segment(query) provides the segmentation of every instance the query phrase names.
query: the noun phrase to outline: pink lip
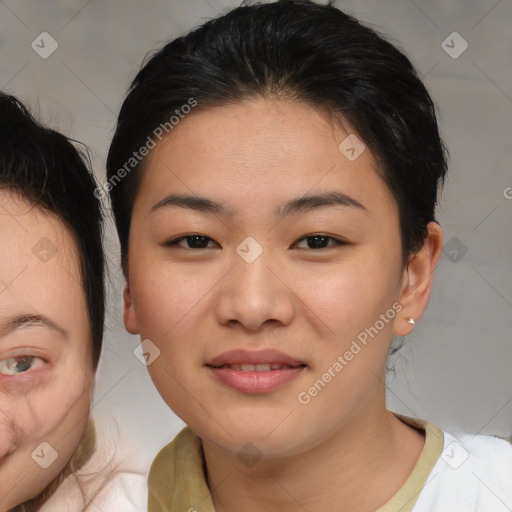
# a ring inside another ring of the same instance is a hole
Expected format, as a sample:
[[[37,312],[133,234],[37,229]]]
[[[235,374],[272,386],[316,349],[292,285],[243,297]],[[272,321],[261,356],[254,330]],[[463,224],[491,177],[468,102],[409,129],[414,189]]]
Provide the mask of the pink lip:
[[[276,350],[266,350],[255,352],[251,352],[243,350],[234,350],[222,354],[210,360],[206,365],[222,383],[232,388],[245,393],[254,394],[268,392],[278,388],[296,378],[305,368],[305,364]],[[223,366],[234,364],[279,364],[286,365],[286,368],[264,371],[246,371],[236,370]]]
[[[291,366],[299,366],[304,364],[303,362],[295,359],[279,351],[275,350],[248,351],[240,349],[226,352],[215,357],[206,363],[209,366],[219,366],[233,364],[281,364]]]

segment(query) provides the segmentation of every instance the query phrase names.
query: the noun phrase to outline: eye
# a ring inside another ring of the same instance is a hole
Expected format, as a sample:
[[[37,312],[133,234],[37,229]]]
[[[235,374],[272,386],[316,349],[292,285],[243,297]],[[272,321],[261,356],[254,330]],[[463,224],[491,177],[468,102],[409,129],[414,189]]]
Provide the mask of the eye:
[[[33,369],[36,365],[39,366],[38,363],[43,361],[42,359],[34,356],[23,356],[19,357],[15,357],[6,359],[0,361],[0,373],[9,376],[15,376]]]
[[[342,245],[346,245],[346,242],[332,237],[327,235],[318,234],[314,234],[304,237],[297,242],[296,241],[296,246],[299,246],[300,243],[304,241],[307,245],[307,247],[300,247],[298,248],[315,249],[323,249],[335,246]],[[333,242],[330,246],[329,242]]]
[[[203,249],[208,247],[209,241],[214,242],[212,239],[204,235],[198,234],[191,235],[186,235],[170,241],[165,244],[167,246],[178,246],[190,249]]]

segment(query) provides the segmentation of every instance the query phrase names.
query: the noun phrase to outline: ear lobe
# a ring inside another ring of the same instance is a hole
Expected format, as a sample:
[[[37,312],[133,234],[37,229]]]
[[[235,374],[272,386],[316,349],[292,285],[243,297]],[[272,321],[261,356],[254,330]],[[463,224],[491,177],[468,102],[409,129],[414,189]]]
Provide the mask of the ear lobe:
[[[123,294],[124,307],[123,316],[124,324],[126,329],[129,333],[134,335],[139,334],[139,330],[135,311],[129,283],[129,281],[127,278]]]
[[[399,299],[402,309],[396,319],[394,327],[394,335],[399,336],[407,336],[414,328],[414,324],[408,320],[412,318],[416,323],[422,315],[427,306],[430,297],[432,286],[434,269],[442,253],[443,243],[443,236],[441,227],[436,222],[430,222],[427,227],[428,231],[428,235],[421,249],[416,253],[410,256],[407,266],[404,270],[401,293]]]

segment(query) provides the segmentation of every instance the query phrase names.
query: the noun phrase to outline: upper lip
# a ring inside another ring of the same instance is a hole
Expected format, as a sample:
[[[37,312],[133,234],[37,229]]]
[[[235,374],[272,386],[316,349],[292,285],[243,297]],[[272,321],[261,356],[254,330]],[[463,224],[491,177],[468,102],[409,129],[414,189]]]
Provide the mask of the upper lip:
[[[219,367],[224,365],[239,364],[281,364],[289,366],[300,366],[305,364],[303,362],[276,350],[249,351],[241,349],[238,349],[222,353],[206,362],[207,366]]]

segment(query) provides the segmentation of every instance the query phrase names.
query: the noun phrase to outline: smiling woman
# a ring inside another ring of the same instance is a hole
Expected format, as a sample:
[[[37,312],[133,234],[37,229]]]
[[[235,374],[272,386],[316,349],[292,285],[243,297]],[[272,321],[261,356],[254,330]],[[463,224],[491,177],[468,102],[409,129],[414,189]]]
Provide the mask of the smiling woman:
[[[165,119],[193,97],[197,105],[110,193],[121,244],[122,267],[125,275],[124,320],[128,332],[139,335],[154,356],[147,368],[164,401],[189,425],[154,460],[149,478],[149,512],[196,510],[204,512],[325,510],[369,512],[505,511],[511,501],[512,449],[508,443],[485,435],[455,438],[427,421],[395,414],[385,407],[386,362],[393,336],[409,335],[429,302],[434,270],[442,252],[442,231],[435,219],[435,210],[447,165],[432,100],[408,59],[386,40],[334,7],[303,0],[284,0],[240,7],[172,41],[150,58],[137,76],[122,107],[106,165],[109,180]]]

